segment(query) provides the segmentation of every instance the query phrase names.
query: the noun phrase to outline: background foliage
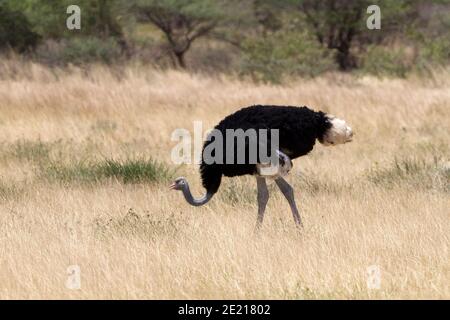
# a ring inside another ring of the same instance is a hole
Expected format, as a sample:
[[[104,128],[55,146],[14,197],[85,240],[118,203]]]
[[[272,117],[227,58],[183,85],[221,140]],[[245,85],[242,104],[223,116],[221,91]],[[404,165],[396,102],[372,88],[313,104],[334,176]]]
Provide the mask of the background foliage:
[[[394,0],[353,1],[349,0],[246,0],[242,1],[206,0],[79,0],[75,3],[81,7],[82,30],[68,30],[65,25],[68,15],[65,9],[74,1],[62,0],[0,0],[0,51],[7,52],[14,51],[50,65],[84,64],[96,61],[109,64],[136,60],[162,67],[186,68],[195,71],[213,71],[234,73],[264,81],[277,82],[288,76],[310,77],[332,70],[404,77],[415,71],[423,72],[450,63],[450,1]],[[366,27],[367,7],[376,3],[381,9],[381,30],[370,30]]]

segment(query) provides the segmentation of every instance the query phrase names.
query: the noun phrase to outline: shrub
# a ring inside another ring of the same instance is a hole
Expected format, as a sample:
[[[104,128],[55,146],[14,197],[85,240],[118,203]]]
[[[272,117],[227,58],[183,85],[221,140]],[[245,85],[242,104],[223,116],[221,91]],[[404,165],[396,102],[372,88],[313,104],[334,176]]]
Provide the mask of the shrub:
[[[305,32],[283,32],[279,31],[265,38],[252,39],[248,40],[244,43],[244,58],[242,66],[242,73],[251,75],[255,80],[259,80],[273,82],[278,82],[286,75],[297,75],[309,77],[318,75],[324,72],[336,68],[333,59],[333,51],[323,48],[318,42]]]
[[[35,32],[34,33],[28,20],[24,14],[18,11],[11,10],[4,4],[0,4],[0,50],[10,48],[21,53],[34,48],[37,44],[39,37]]]
[[[64,65],[69,63],[77,65],[81,65],[85,63],[96,62],[111,63],[121,56],[121,49],[116,39],[112,38],[103,39],[92,37],[74,37],[74,38],[63,40],[59,42],[49,41],[37,49],[37,58],[47,63],[54,64],[60,64]]]
[[[396,49],[380,46],[370,46],[362,59],[360,72],[372,74],[378,76],[390,76],[405,77],[412,67],[408,65],[404,49]]]
[[[447,65],[450,63],[450,42],[447,37],[441,37],[430,39],[426,39],[424,44],[420,48],[418,58],[417,56],[416,69],[419,71],[428,71],[434,69],[436,66]]]

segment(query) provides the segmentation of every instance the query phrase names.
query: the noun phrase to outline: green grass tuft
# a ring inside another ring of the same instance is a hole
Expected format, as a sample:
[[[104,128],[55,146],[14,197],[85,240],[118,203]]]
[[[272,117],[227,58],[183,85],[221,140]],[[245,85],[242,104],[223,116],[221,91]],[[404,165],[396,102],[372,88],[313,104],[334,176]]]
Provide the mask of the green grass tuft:
[[[174,170],[170,169],[166,164],[150,159],[133,159],[119,160],[107,159],[99,162],[79,162],[69,165],[62,165],[57,163],[53,163],[44,170],[44,174],[49,180],[58,181],[65,183],[78,182],[100,182],[109,179],[116,179],[124,183],[141,183],[166,182],[173,178]]]

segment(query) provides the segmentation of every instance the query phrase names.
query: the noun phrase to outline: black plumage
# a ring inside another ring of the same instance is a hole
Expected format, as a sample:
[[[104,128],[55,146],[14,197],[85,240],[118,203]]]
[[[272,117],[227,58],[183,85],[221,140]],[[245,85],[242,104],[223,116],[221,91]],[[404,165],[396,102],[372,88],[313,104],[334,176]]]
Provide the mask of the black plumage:
[[[227,145],[226,136],[226,129],[240,129],[244,130],[253,129],[279,129],[279,150],[291,158],[294,159],[307,154],[313,149],[316,139],[321,140],[324,134],[332,125],[324,112],[311,110],[307,107],[281,106],[256,105],[244,108],[224,118],[215,128],[221,132],[223,137],[224,155],[226,154],[225,149]],[[249,141],[246,141],[246,158],[244,164],[237,164],[236,160],[231,164],[221,163],[206,164],[202,156],[202,162],[200,168],[202,183],[209,194],[214,194],[218,189],[220,185],[222,176],[232,177],[256,173],[256,165],[248,161],[248,149]],[[211,141],[206,141],[202,150],[215,140],[212,137]],[[268,139],[266,144],[270,144],[270,139]],[[256,138],[260,140],[259,133]],[[237,155],[235,143],[235,156]]]

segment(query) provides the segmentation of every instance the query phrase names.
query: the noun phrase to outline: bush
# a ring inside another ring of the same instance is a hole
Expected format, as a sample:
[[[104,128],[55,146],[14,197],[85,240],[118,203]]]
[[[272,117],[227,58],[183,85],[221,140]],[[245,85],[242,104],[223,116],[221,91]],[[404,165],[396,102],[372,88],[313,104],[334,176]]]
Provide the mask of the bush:
[[[333,58],[334,52],[322,47],[318,42],[305,32],[301,33],[297,32],[283,32],[279,31],[265,38],[261,38],[248,40],[244,43],[244,60],[242,66],[242,73],[251,75],[255,80],[259,80],[273,82],[279,82],[284,75],[296,75],[310,77],[318,75],[329,70],[335,69],[334,59]]]
[[[121,56],[121,48],[114,38],[101,39],[93,37],[76,37],[58,42],[48,41],[43,46],[39,47],[36,54],[38,59],[50,64],[58,64],[63,65],[71,63],[72,64],[79,65],[97,61],[105,63],[111,63]]]
[[[11,10],[4,4],[0,4],[0,50],[10,48],[19,52],[22,53],[29,49],[33,49],[37,44],[39,39],[38,35],[32,31],[31,26],[25,15],[18,11]]]
[[[420,49],[419,54],[417,58],[416,69],[419,71],[427,71],[432,69],[437,66],[446,65],[450,63],[450,42],[447,37],[440,37],[432,39],[427,39]]]
[[[405,51],[401,48],[397,49],[381,46],[370,46],[362,58],[362,62],[360,72],[372,74],[378,76],[389,76],[406,77],[407,73],[411,70],[411,64],[408,64]]]

